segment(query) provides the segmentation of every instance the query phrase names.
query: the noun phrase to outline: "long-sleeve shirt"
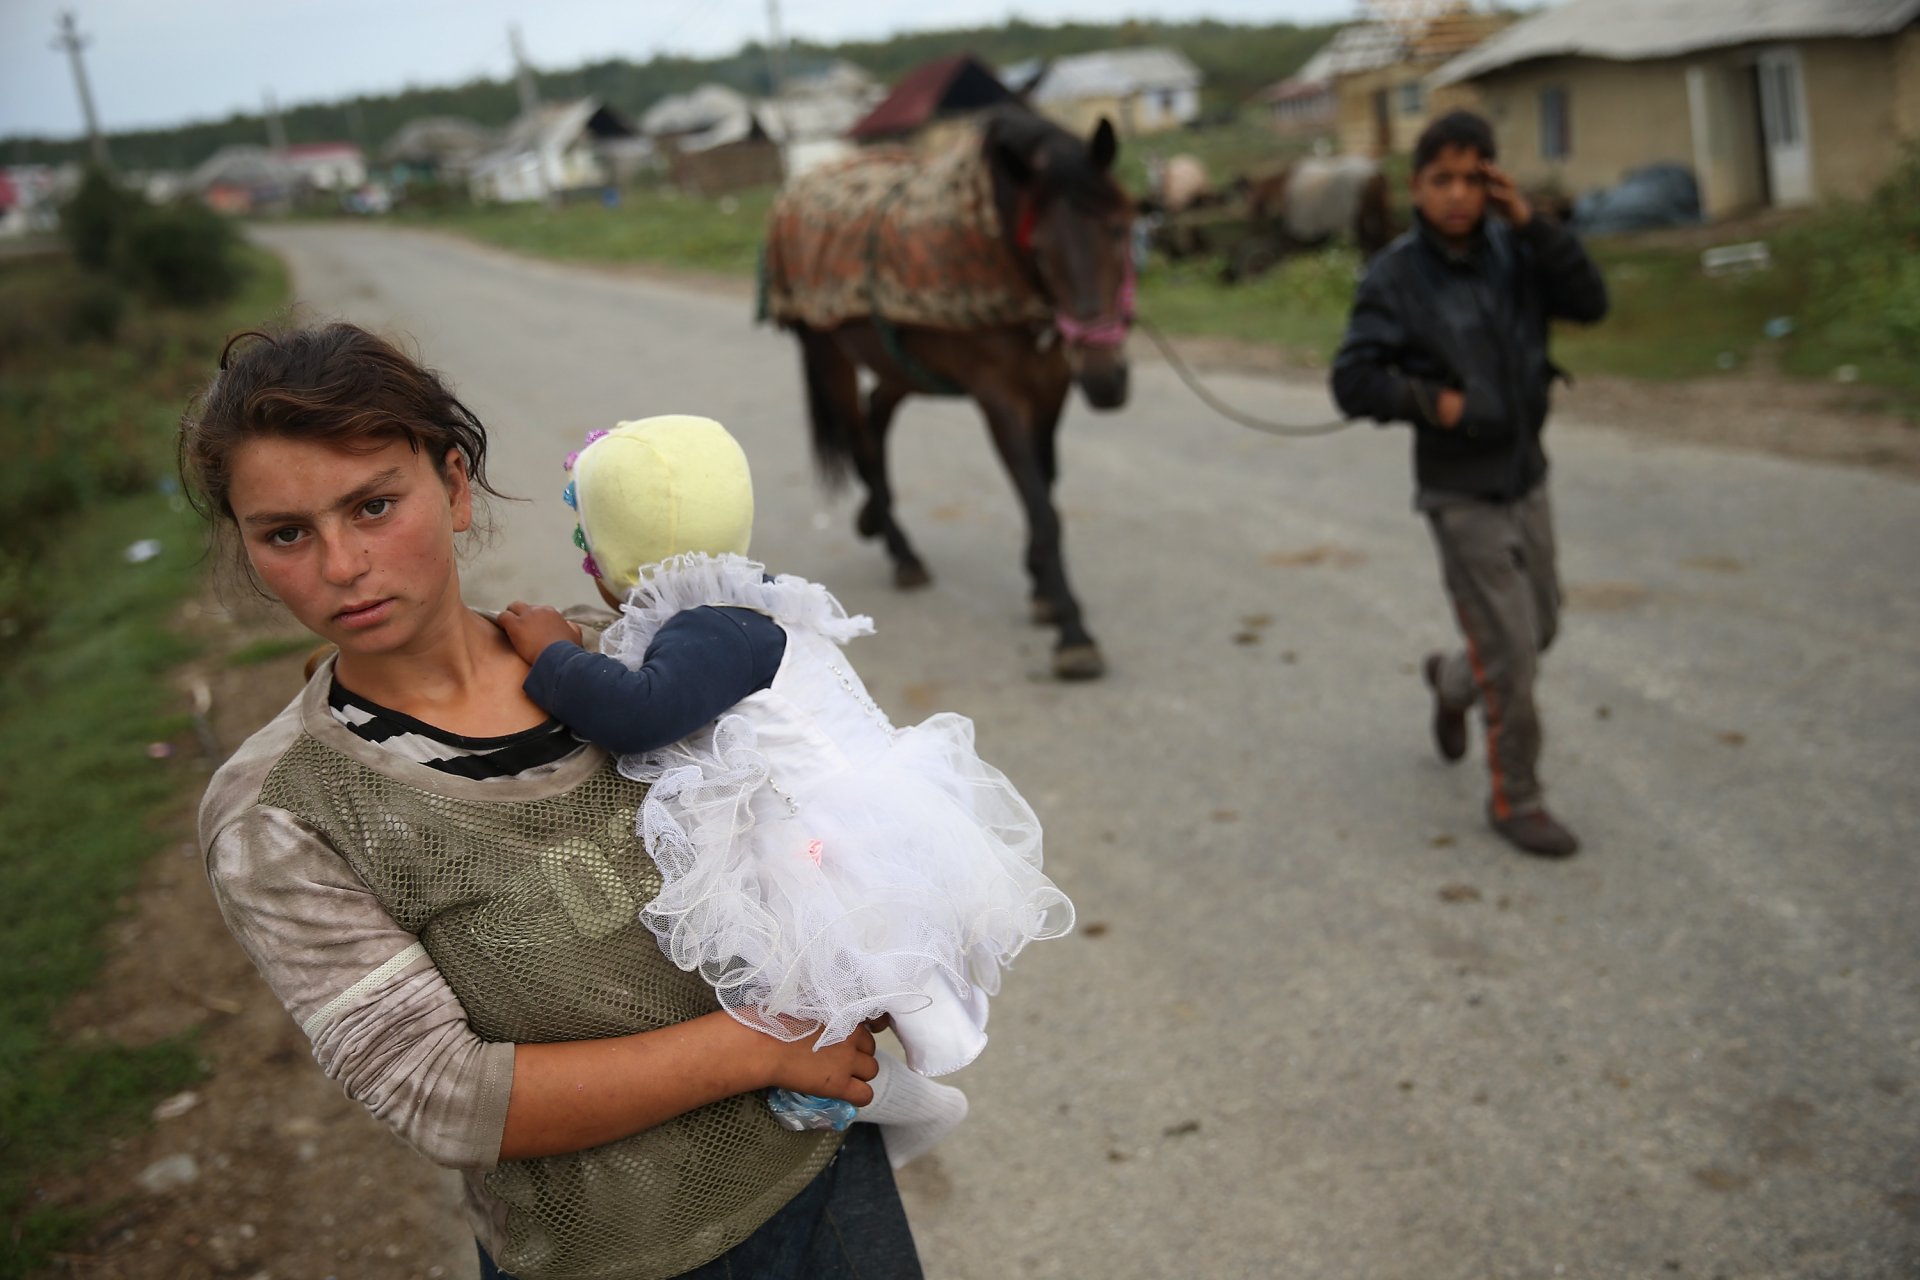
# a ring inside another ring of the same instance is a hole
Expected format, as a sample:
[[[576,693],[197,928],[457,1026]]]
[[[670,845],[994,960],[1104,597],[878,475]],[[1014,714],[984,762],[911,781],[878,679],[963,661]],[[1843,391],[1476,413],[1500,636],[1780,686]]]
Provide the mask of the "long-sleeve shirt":
[[[613,659],[561,641],[548,646],[538,657],[522,687],[529,697],[580,737],[614,754],[638,754],[674,743],[712,721],[742,699],[770,686],[786,650],[785,630],[764,615],[749,609],[708,606],[682,611],[663,625],[648,647],[641,668],[632,671]]]

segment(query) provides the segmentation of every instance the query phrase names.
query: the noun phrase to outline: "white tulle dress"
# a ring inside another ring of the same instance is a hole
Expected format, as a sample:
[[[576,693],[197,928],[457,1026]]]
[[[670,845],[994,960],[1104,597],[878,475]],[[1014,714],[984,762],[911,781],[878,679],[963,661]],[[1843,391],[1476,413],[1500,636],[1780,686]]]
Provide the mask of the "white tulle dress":
[[[693,555],[648,568],[601,643],[602,652],[637,670],[660,627],[681,610],[715,604],[755,609],[774,619],[788,635],[783,660],[769,688],[746,697],[711,726],[665,749],[619,760],[621,773],[651,785],[640,816],[640,833],[664,877],[664,889],[641,915],[677,966],[702,973],[737,1020],[789,1041],[820,1031],[822,1045],[844,1039],[863,1021],[888,1012],[913,1070],[935,1076],[964,1067],[984,1048],[987,998],[999,990],[1000,970],[1031,940],[1061,936],[1072,928],[1074,908],[1042,870],[1042,831],[1033,811],[1004,775],[976,755],[972,721],[946,712],[904,729],[894,727],[840,653],[845,641],[872,631],[870,618],[848,615],[825,587],[789,575],[767,580],[762,565],[742,557]]]

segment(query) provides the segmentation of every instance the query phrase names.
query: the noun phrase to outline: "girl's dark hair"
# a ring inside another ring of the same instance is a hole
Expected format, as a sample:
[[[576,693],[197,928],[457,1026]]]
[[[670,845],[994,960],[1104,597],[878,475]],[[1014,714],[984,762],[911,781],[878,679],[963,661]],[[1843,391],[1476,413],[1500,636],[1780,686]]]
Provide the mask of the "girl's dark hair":
[[[312,442],[346,449],[376,449],[397,438],[416,452],[425,450],[437,466],[449,447],[460,451],[473,487],[500,498],[485,476],[486,428],[433,371],[425,368],[388,341],[352,324],[336,322],[275,334],[249,330],[230,337],[221,355],[217,374],[182,419],[178,442],[178,463],[183,485],[197,511],[211,522],[235,520],[229,497],[232,454],[244,443],[259,436]]]
[[[1458,108],[1433,120],[1418,137],[1412,156],[1412,173],[1417,174],[1436,159],[1445,148],[1452,147],[1476,151],[1484,161],[1498,158],[1492,129],[1488,122],[1476,113]]]

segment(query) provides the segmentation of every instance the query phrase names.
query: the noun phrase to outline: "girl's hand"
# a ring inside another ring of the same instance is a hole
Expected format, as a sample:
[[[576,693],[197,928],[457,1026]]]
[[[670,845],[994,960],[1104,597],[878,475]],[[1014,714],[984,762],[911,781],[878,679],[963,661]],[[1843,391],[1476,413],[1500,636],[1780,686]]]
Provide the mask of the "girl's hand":
[[[863,1025],[846,1039],[816,1052],[813,1047],[817,1036],[794,1042],[782,1042],[765,1036],[776,1048],[770,1085],[799,1093],[844,1100],[858,1107],[867,1105],[873,1101],[873,1091],[868,1084],[878,1072],[873,1033]]]
[[[516,600],[497,616],[497,621],[522,660],[532,665],[546,647],[557,642],[581,645],[583,637],[579,628],[550,606],[533,606]]]

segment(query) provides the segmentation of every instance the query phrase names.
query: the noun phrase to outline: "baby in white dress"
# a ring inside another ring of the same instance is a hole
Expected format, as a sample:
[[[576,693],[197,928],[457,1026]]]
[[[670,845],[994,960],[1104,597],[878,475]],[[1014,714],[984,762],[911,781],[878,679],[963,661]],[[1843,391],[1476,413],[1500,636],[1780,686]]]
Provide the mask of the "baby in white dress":
[[[866,1020],[888,1016],[913,1071],[931,1077],[962,1068],[984,1049],[988,998],[999,989],[1000,970],[1031,940],[1069,932],[1073,907],[1042,871],[1040,823],[1009,780],[975,754],[971,721],[949,712],[897,729],[869,695],[840,646],[873,628],[867,617],[849,617],[824,587],[792,576],[771,577],[745,555],[752,522],[752,487],[744,453],[718,422],[677,416],[623,424],[569,458],[568,499],[581,517],[576,537],[603,595],[623,610],[593,655],[562,641],[556,614],[515,605],[501,621],[533,667],[526,692],[576,732],[619,756],[621,772],[651,785],[639,822],[665,887],[641,915],[679,967],[702,972],[734,1018],[783,1039],[841,1040]]]

